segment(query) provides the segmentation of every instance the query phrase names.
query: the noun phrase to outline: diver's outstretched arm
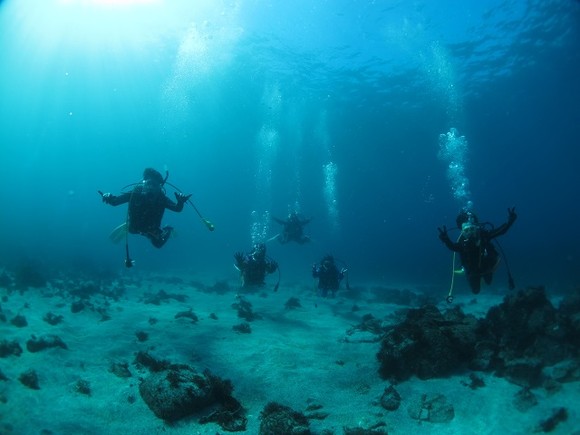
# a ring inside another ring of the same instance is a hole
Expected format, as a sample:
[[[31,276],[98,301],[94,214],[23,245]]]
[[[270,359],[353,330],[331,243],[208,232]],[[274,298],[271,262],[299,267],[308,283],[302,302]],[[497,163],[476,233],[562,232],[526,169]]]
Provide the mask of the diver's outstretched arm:
[[[460,246],[458,243],[454,243],[449,237],[446,226],[445,225],[442,227],[438,227],[439,234],[439,238],[448,248],[449,249],[453,251],[458,252],[460,251]]]
[[[517,218],[517,215],[515,211],[515,207],[511,208],[508,208],[508,221],[496,228],[490,231],[488,235],[489,239],[493,239],[494,238],[505,234],[510,228],[513,224]]]
[[[278,223],[282,225],[285,225],[286,223],[286,221],[284,221],[275,217],[272,217],[273,220]]]
[[[117,206],[129,202],[131,197],[132,192],[126,192],[116,196],[110,193],[102,193],[100,190],[99,192],[101,195],[103,202],[113,206]]]

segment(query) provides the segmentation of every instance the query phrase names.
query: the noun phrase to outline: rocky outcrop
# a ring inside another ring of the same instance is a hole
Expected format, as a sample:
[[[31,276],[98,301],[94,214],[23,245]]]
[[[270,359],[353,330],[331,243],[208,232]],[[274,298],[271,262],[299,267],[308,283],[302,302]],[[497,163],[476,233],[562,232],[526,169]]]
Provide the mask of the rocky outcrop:
[[[150,373],[139,386],[141,396],[150,409],[160,418],[167,421],[175,421],[200,411],[213,403],[215,399],[210,380],[204,375],[196,372],[188,366],[178,366],[164,371]]]
[[[307,419],[303,414],[288,407],[275,402],[270,402],[265,407],[261,413],[260,417],[261,421],[259,435],[277,435],[282,434],[305,435],[310,435],[309,423]]]
[[[208,415],[202,416],[199,423],[215,422],[228,431],[244,431],[247,423],[243,406],[231,395],[233,387],[230,381],[221,379],[207,370],[202,373],[198,372],[188,365],[171,364],[156,371],[151,371],[147,377],[143,379],[139,387],[139,391],[144,401],[156,416],[168,422],[173,422],[185,417],[197,414],[201,414],[211,407],[213,411]]]
[[[506,296],[500,305],[492,307],[483,319],[477,319],[473,316],[464,314],[459,307],[442,313],[434,305],[427,305],[421,308],[409,310],[404,320],[386,332],[377,355],[380,363],[379,372],[383,378],[399,381],[415,376],[424,379],[447,376],[468,369],[492,372],[524,387],[533,387],[542,383],[550,366],[563,367],[559,370],[551,370],[564,380],[577,378],[578,367],[562,364],[566,361],[576,361],[580,355],[580,297],[574,295],[562,301],[559,308],[555,308],[548,299],[542,287],[532,287]]]
[[[447,376],[467,366],[475,356],[477,319],[473,316],[464,314],[459,308],[442,313],[433,305],[427,305],[421,308],[409,310],[405,320],[387,333],[382,342],[380,351],[377,356],[380,362],[380,374],[385,378],[401,381],[415,375],[422,379]]]

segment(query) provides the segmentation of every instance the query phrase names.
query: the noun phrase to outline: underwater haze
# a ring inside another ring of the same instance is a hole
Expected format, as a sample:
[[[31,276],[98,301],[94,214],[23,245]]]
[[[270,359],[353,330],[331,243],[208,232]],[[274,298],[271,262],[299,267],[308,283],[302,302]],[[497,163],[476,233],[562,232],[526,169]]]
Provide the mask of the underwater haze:
[[[518,221],[500,240],[518,287],[542,284],[561,292],[578,286],[580,265],[580,147],[580,2],[572,0],[393,1],[321,0],[270,1],[250,0],[192,1],[0,0],[0,266],[10,268],[29,261],[44,271],[81,271],[88,274],[132,274],[135,270],[174,273],[185,271],[227,279],[235,276],[233,254],[274,236],[281,228],[271,218],[284,218],[293,209],[314,220],[305,228],[313,242],[303,246],[268,241],[268,254],[280,263],[281,283],[310,280],[310,266],[328,252],[348,263],[351,282],[412,283],[446,295],[451,274],[452,254],[438,239],[437,226],[455,227],[455,216],[464,207],[472,208],[482,220],[499,225],[508,219],[507,207],[516,207]],[[118,194],[124,186],[140,181],[144,167],[170,173],[168,181],[191,196],[196,208],[217,228],[211,233],[189,205],[179,214],[166,211],[163,222],[176,228],[176,235],[159,251],[141,236],[128,237],[135,268],[124,268],[125,248],[108,240],[112,230],[126,219],[126,206],[112,207],[102,203],[98,190]],[[505,260],[495,276],[494,288],[507,289]]]

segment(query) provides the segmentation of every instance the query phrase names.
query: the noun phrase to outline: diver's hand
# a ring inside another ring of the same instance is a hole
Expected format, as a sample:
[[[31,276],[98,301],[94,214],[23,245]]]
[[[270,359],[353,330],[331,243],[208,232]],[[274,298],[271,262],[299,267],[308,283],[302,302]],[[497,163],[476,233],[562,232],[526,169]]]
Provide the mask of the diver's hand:
[[[176,192],[174,193],[177,201],[177,203],[182,204],[188,201],[191,196],[192,196],[191,194],[187,195],[184,194],[180,192]]]
[[[439,239],[444,242],[449,239],[449,237],[447,233],[447,229],[445,225],[444,224],[442,228],[440,227],[437,228],[439,232]]]
[[[515,207],[511,207],[513,208],[508,208],[508,222],[509,224],[513,224],[517,218],[517,215],[515,211]]]
[[[243,253],[239,252],[237,252],[234,254],[234,258],[235,260],[237,265],[239,265],[243,264],[243,260],[244,256]]]
[[[103,194],[102,195],[102,201],[107,204],[111,204],[112,202],[115,198],[115,196],[110,193],[105,193]]]

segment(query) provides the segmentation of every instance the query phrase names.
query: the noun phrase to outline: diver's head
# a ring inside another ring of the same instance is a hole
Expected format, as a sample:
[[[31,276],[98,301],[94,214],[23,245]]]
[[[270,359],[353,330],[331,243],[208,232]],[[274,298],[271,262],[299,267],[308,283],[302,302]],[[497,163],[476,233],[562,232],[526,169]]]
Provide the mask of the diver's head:
[[[330,268],[334,263],[334,259],[332,255],[326,255],[322,260],[321,262],[322,266],[326,269]]]
[[[478,220],[477,216],[472,212],[464,209],[458,215],[456,219],[456,224],[459,229],[463,229],[463,224],[468,223],[477,225],[479,221]]]
[[[156,191],[161,189],[164,183],[164,180],[162,176],[159,172],[152,168],[146,168],[143,173],[143,183],[147,191]]]
[[[164,182],[163,176],[156,170],[152,168],[146,168],[143,173],[143,180],[145,181],[149,181],[149,180],[160,185],[162,185]]]
[[[256,260],[261,260],[265,259],[266,253],[266,247],[264,243],[258,243],[254,245],[251,256]]]
[[[480,226],[476,223],[466,222],[461,225],[462,234],[461,234],[465,241],[466,240],[472,242],[479,245],[480,239]]]

